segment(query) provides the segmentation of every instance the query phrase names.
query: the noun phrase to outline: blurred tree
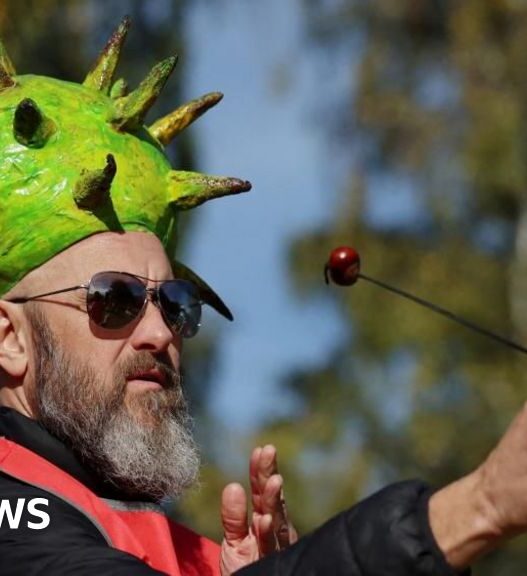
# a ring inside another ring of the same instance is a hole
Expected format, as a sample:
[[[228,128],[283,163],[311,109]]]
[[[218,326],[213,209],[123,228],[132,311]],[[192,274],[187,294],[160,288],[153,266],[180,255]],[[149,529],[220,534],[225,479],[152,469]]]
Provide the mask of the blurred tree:
[[[118,72],[132,87],[138,84],[156,62],[174,53],[179,55],[178,66],[148,118],[154,120],[174,109],[186,99],[200,96],[184,94],[186,17],[191,3],[186,0],[159,0],[154,3],[146,0],[114,0],[103,3],[95,0],[3,0],[0,4],[0,34],[19,74],[41,74],[81,83],[98,53],[124,15],[129,14],[132,20],[132,29],[128,36]],[[219,496],[224,478],[207,449],[210,438],[215,435],[214,424],[207,411],[207,401],[216,354],[215,334],[203,331],[198,338],[188,343],[185,352],[185,388],[191,404],[191,409],[199,423],[198,434],[203,447],[205,466],[202,490],[191,495],[187,505],[181,503],[175,513],[195,527],[215,536],[219,536]],[[167,150],[173,165],[185,170],[199,169],[190,130],[183,133]],[[180,220],[180,254],[189,236],[189,226],[194,216],[187,213]]]
[[[281,467],[289,483],[288,502],[301,529],[306,530],[386,482],[418,475],[439,486],[473,469],[485,456],[525,400],[524,357],[376,287],[361,282],[351,290],[324,286],[321,268],[333,246],[352,243],[362,255],[364,272],[423,296],[520,341],[527,341],[527,289],[526,134],[527,81],[523,70],[527,50],[527,8],[524,3],[503,0],[419,1],[304,0],[310,39],[319,44],[325,57],[320,84],[330,87],[342,69],[351,76],[336,108],[333,103],[320,110],[330,137],[351,168],[351,177],[336,205],[331,225],[298,238],[291,248],[292,277],[298,294],[308,298],[330,297],[340,311],[346,334],[324,366],[290,375],[283,386],[298,399],[294,416],[266,424],[256,440],[276,442],[281,454]],[[521,539],[478,565],[478,574],[521,574],[527,560]]]

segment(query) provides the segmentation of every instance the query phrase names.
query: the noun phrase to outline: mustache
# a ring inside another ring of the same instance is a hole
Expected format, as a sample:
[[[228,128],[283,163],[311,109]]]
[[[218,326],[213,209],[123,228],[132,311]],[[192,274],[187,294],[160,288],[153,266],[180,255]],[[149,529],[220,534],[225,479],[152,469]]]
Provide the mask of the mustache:
[[[108,409],[106,413],[110,421],[116,418],[125,411],[131,414],[139,410],[147,420],[160,424],[162,420],[169,417],[174,418],[188,418],[187,402],[183,390],[180,371],[174,365],[169,355],[164,353],[156,354],[142,350],[127,358],[123,359],[114,372],[113,377],[114,386],[112,391],[107,394],[105,401]],[[143,394],[131,395],[125,403],[128,379],[140,373],[156,369],[162,374],[163,382],[163,389],[153,393],[147,391]]]
[[[115,375],[117,380],[121,382],[122,387],[124,388],[128,379],[141,372],[147,372],[151,370],[157,370],[162,374],[164,382],[164,388],[170,390],[181,388],[182,382],[182,378],[181,371],[174,366],[168,354],[160,354],[155,356],[147,351],[141,351],[133,356],[122,361],[117,367]]]

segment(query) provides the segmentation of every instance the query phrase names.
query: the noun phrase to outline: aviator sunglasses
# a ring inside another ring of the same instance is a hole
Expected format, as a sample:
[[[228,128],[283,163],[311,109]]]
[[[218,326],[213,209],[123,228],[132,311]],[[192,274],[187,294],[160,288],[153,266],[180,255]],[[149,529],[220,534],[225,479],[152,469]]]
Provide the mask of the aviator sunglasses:
[[[202,302],[196,285],[184,279],[158,281],[125,272],[104,271],[94,274],[89,283],[26,297],[20,297],[7,300],[13,303],[24,303],[45,297],[81,289],[86,290],[86,306],[89,317],[96,325],[109,330],[116,330],[124,328],[141,316],[149,300],[160,310],[165,321],[173,333],[188,338],[194,337],[200,327]],[[144,281],[156,282],[157,286],[148,289]]]

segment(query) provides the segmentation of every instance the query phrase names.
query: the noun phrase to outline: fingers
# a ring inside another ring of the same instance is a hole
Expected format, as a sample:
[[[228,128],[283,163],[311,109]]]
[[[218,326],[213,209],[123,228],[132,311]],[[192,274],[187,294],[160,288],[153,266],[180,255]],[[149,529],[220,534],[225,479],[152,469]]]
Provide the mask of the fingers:
[[[267,445],[263,447],[258,447],[253,450],[250,461],[249,472],[251,488],[252,504],[255,511],[261,514],[268,512],[262,509],[261,497],[264,491],[267,482],[271,476],[278,473],[277,457],[276,448],[272,445]]]
[[[252,502],[254,510],[261,516],[270,516],[272,520],[273,540],[273,549],[281,549],[286,547],[297,540],[296,530],[289,523],[283,490],[283,478],[278,472],[277,455],[276,448],[272,445],[267,445],[263,448],[259,447],[253,451],[250,462],[250,471]],[[260,547],[267,547],[266,543]]]
[[[262,515],[255,512],[252,519],[252,529],[257,539],[260,556],[264,556],[273,552],[276,551],[276,544],[275,535],[273,529],[273,520],[271,514],[266,514]]]
[[[284,498],[283,479],[281,475],[275,474],[267,481],[262,498],[262,509],[264,514],[271,514],[273,521],[273,529],[275,536],[278,549],[282,549],[295,542],[298,538],[295,530],[289,521],[286,503]]]
[[[237,483],[231,483],[225,487],[222,494],[221,507],[221,515],[224,532],[225,541],[230,545],[236,545],[249,534],[249,530],[247,516],[248,510],[246,493],[243,487]]]

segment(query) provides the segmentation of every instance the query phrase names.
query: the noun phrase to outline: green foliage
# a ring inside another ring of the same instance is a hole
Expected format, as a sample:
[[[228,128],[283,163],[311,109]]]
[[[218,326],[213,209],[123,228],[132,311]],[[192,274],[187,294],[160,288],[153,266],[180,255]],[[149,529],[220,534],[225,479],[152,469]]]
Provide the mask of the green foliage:
[[[347,0],[338,3],[304,0],[310,37],[336,61],[342,58],[356,74],[352,93],[342,93],[340,110],[329,112],[328,137],[338,137],[352,169],[331,225],[297,239],[289,251],[294,284],[303,298],[327,296],[339,309],[345,329],[342,340],[323,366],[293,374],[282,384],[297,397],[298,411],[290,418],[268,424],[258,435],[265,441],[276,441],[289,486],[296,487],[287,496],[300,528],[310,528],[386,482],[419,475],[438,487],[468,472],[484,458],[525,400],[523,357],[362,280],[353,290],[322,285],[322,266],[333,246],[352,243],[361,253],[364,273],[434,301],[504,335],[526,341],[524,291],[527,286],[526,219],[526,119],[527,85],[523,68],[527,46],[527,8],[521,3],[494,0],[370,2]],[[480,575],[521,573],[527,558],[520,539],[505,550],[482,561],[476,569]],[[395,183],[413,198],[402,218],[375,219],[370,209],[384,203],[402,212],[395,198]],[[331,126],[340,126],[336,135]]]

